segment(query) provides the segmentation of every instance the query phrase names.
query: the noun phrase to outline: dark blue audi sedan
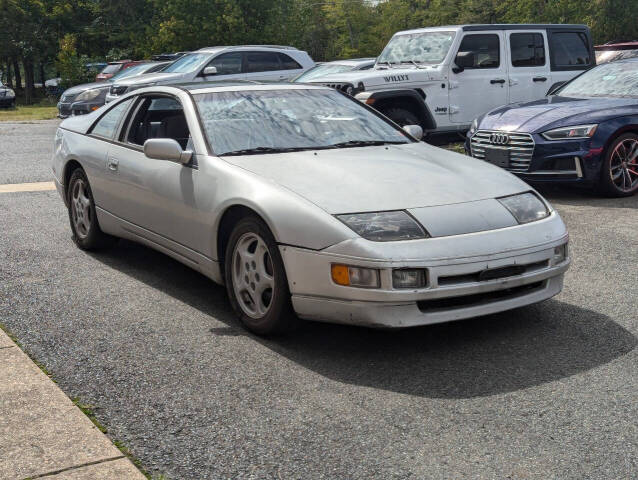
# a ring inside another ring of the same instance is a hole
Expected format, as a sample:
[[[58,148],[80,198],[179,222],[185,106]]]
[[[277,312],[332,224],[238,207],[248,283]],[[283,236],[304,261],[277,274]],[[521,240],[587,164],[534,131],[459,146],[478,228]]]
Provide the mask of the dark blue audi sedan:
[[[599,65],[576,77],[545,98],[537,101],[507,105],[495,109],[476,119],[467,135],[464,149],[471,155],[507,169],[531,183],[550,182],[569,182],[592,187],[609,196],[628,196],[638,192],[638,57]]]

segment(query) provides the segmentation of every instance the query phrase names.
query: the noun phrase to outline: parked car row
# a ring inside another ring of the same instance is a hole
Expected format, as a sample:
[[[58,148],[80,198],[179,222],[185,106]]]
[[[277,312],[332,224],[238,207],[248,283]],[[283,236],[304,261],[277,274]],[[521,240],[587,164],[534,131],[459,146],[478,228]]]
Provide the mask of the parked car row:
[[[2,84],[0,80],[0,107],[12,108],[15,107],[15,91],[12,89]]]

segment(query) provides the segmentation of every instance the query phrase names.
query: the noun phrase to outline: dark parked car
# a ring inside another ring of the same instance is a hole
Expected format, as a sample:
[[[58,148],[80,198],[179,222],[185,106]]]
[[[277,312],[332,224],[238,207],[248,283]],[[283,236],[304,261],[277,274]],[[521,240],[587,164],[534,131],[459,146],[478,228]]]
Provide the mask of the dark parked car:
[[[119,60],[121,61],[109,62],[100,73],[96,75],[96,82],[107,80],[115,75],[121,71],[144,62],[146,61]]]
[[[15,107],[15,92],[10,88],[4,85],[0,81],[0,107],[6,107],[11,108]]]
[[[638,41],[630,41],[632,42],[613,43],[609,43],[602,45],[598,45],[594,47],[596,56],[596,63],[600,64],[612,61],[629,58],[638,57]]]
[[[467,135],[465,146],[467,152],[473,156],[502,167],[530,182],[567,182],[594,187],[611,196],[628,196],[638,192],[638,57],[599,65],[581,74],[544,99],[499,107],[476,119]]]
[[[62,118],[66,118],[72,115],[79,115],[88,113],[104,105],[106,96],[112,83],[116,80],[127,78],[148,73],[154,73],[160,71],[173,62],[148,62],[136,65],[121,71],[117,74],[106,81],[83,84],[70,88],[64,91],[57,105],[58,109],[58,117]]]

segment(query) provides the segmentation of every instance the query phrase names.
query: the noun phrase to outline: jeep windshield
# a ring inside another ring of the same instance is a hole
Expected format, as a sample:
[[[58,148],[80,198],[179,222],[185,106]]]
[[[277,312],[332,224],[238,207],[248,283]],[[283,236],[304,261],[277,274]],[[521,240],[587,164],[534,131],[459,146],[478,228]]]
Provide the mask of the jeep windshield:
[[[413,64],[439,64],[444,60],[450,48],[455,36],[455,31],[432,31],[428,32],[396,35],[390,40],[377,60],[377,65],[391,65],[404,63]]]
[[[403,144],[412,142],[406,134],[356,101],[334,90],[312,89],[281,89],[277,90],[247,90],[214,92],[194,95],[203,130],[215,155],[241,155],[279,153],[306,150],[361,147],[391,144]]]

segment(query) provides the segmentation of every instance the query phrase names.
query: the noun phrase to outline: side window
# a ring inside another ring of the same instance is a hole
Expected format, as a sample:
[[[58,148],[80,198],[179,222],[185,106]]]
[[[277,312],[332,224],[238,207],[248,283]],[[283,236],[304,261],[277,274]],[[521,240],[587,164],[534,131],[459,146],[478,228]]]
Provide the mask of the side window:
[[[223,75],[238,74],[242,73],[242,52],[232,52],[219,55],[209,62],[208,66],[217,67],[217,75]]]
[[[542,66],[546,64],[544,41],[543,35],[539,33],[512,33],[510,36],[510,46],[512,67],[523,67]]]
[[[175,140],[185,149],[189,149],[190,133],[181,103],[173,97],[157,96],[158,97],[149,96],[142,99],[135,114],[132,118],[126,138],[126,142],[133,145],[142,146],[146,140],[154,138],[171,138]]]
[[[577,67],[584,67],[590,65],[591,61],[591,53],[589,49],[589,44],[587,36],[581,32],[556,32],[551,34],[549,41],[550,52],[552,56],[553,63],[552,67],[562,68]]]
[[[105,114],[98,121],[93,127],[90,133],[102,137],[109,139],[113,139],[119,123],[122,116],[132,102],[132,98],[120,103],[111,109]]]
[[[281,69],[284,70],[289,70],[302,69],[303,67],[297,62],[289,56],[285,54],[281,53],[278,53],[278,56],[281,63]]]
[[[495,34],[472,34],[464,36],[459,49],[459,54],[465,53],[470,55],[473,59],[472,66],[464,67],[472,69],[493,68],[498,68],[500,64],[500,45],[499,36]]]
[[[279,58],[277,52],[248,52],[246,55],[247,67],[246,72],[251,73],[281,70],[282,68],[279,62]]]

